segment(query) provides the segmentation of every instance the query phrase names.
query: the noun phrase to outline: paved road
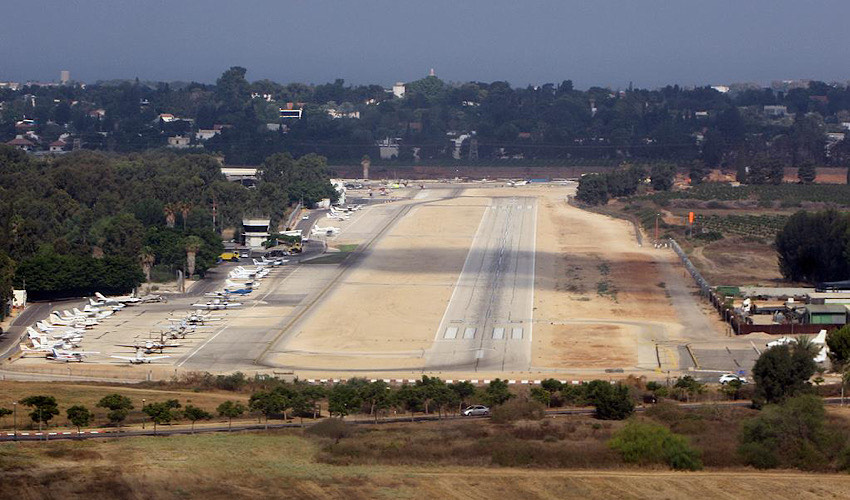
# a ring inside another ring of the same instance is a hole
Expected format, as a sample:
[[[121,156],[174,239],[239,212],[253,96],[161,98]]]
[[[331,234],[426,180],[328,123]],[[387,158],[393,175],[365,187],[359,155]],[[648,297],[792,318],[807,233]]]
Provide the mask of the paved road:
[[[0,360],[5,360],[17,352],[18,347],[24,336],[26,327],[33,325],[37,322],[47,318],[52,310],[56,310],[61,311],[67,309],[69,310],[75,307],[82,308],[87,302],[78,298],[48,302],[32,302],[27,307],[12,323],[10,327],[0,338]]]
[[[426,356],[426,370],[499,371],[528,371],[531,364],[533,301],[537,200],[532,197],[493,198],[492,204],[486,208],[443,318],[435,335],[435,343]]]

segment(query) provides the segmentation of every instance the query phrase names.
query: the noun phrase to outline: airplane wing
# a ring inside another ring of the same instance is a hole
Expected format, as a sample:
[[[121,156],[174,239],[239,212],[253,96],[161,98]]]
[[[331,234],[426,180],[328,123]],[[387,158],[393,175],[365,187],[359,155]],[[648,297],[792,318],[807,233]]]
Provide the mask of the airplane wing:
[[[138,358],[133,357],[119,356],[112,355],[111,358],[114,358],[129,361],[134,361]]]
[[[147,361],[157,360],[162,359],[169,358],[170,356],[165,355],[163,356],[147,356],[144,358],[143,359]]]

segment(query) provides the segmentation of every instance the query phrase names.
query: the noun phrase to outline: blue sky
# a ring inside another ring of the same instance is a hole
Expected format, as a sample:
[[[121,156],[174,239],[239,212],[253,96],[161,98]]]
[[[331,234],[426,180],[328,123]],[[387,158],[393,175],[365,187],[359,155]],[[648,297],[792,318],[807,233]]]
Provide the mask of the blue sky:
[[[281,82],[323,83],[340,77],[351,83],[388,84],[420,78],[432,68],[446,81],[506,80],[517,86],[572,79],[580,89],[594,85],[624,87],[631,81],[644,88],[671,83],[686,85],[803,78],[850,81],[850,45],[846,21],[850,16],[850,2],[835,0],[790,1],[786,0],[693,1],[689,0],[486,1],[282,0],[209,1],[73,0],[64,2],[9,2],[2,8],[3,28],[0,32],[0,80],[57,80],[60,69],[69,69],[74,79],[91,82],[99,79],[128,78],[213,82],[229,65],[245,66],[250,80],[268,78]]]

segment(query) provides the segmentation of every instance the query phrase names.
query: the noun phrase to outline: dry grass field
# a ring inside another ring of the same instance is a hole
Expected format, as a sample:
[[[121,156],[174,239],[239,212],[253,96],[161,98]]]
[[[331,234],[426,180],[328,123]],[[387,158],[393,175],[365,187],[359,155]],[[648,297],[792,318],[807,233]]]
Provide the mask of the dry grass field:
[[[685,473],[659,469],[626,467],[603,442],[620,423],[599,424],[582,417],[542,422],[520,422],[500,426],[480,421],[473,423],[396,424],[358,430],[335,445],[331,439],[309,436],[298,430],[261,433],[245,433],[73,442],[0,444],[0,480],[7,498],[135,498],[158,499],[185,498],[261,498],[268,497],[369,499],[378,498],[582,498],[597,499],[648,498],[746,498],[808,499],[845,498],[850,484],[850,475],[812,474],[794,471],[758,472],[737,466],[734,455],[704,457],[711,460],[730,460],[729,466]],[[700,427],[716,432],[727,425],[722,421],[705,419],[702,425],[689,426],[693,441],[699,443]],[[525,449],[533,450],[533,456],[545,457],[549,462],[507,466]],[[722,439],[718,451],[729,439]]]

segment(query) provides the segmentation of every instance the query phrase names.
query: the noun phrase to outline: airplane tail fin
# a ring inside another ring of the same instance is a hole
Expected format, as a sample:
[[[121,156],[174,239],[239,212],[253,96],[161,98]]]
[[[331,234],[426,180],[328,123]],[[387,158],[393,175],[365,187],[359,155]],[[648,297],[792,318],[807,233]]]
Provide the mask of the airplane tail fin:
[[[812,339],[812,343],[815,344],[822,345],[826,343],[826,339],[827,331],[823,329],[813,338]]]

